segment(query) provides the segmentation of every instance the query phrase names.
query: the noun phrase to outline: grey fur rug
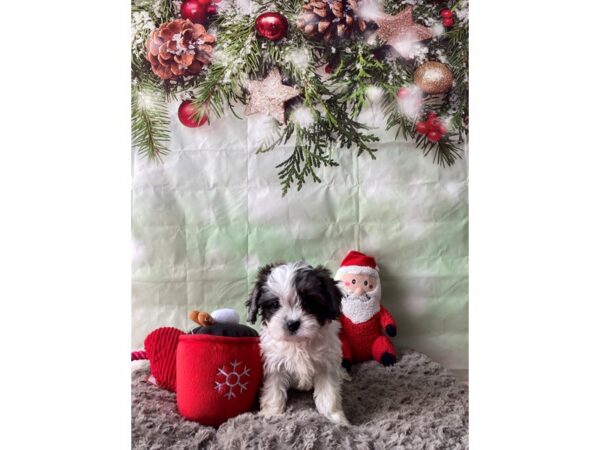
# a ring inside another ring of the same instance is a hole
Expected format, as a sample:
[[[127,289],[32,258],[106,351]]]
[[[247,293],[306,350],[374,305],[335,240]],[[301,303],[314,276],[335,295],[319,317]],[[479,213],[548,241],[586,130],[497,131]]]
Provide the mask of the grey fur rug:
[[[169,449],[292,449],[296,450],[323,449],[404,449],[409,450],[468,449],[468,387],[440,365],[421,353],[404,350],[397,365],[387,368],[373,362],[352,366],[352,380],[344,382],[343,397],[344,409],[352,427],[334,426],[317,413],[310,393],[290,392],[287,411],[282,416],[265,419],[252,412],[243,414],[231,419],[216,429],[184,420],[177,414],[175,394],[160,389],[146,382],[147,370],[138,370],[132,373],[132,448],[148,450]]]

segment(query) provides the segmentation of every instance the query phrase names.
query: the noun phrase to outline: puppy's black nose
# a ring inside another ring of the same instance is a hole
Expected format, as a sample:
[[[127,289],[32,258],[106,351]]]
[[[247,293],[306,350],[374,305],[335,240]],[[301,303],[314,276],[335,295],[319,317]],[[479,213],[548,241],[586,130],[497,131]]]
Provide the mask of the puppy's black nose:
[[[287,328],[289,331],[289,332],[293,334],[294,333],[299,329],[300,325],[300,321],[298,320],[288,320],[286,323]]]

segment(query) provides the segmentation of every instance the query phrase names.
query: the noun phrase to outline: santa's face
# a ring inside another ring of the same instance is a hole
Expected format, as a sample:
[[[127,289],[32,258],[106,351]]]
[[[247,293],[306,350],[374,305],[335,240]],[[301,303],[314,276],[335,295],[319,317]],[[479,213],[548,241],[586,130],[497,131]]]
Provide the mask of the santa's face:
[[[341,280],[343,283],[343,287],[348,294],[352,294],[359,297],[364,295],[364,294],[374,290],[377,286],[379,280],[375,277],[370,275],[352,274],[344,274],[341,276]]]
[[[355,323],[363,322],[369,319],[380,310],[381,291],[379,278],[375,275],[363,274],[353,274],[347,273],[340,276],[340,284],[344,292],[344,296],[342,300],[342,312]]]

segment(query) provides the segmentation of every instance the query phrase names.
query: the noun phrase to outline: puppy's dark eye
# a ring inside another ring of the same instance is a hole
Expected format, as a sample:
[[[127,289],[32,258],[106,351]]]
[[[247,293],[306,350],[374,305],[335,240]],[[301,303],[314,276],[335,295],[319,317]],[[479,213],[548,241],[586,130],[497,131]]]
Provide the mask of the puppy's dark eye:
[[[364,285],[367,286],[368,285],[368,281],[364,281]]]
[[[269,302],[266,306],[267,308],[272,309],[276,309],[280,307],[280,304],[278,300],[273,300],[275,301]]]
[[[356,284],[356,280],[354,278],[352,281],[352,284]]]

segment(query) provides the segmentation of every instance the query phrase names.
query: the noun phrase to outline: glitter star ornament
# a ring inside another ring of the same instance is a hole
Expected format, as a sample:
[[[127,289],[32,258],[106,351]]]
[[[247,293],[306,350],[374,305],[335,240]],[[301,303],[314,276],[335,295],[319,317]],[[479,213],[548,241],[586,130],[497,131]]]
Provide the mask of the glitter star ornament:
[[[378,27],[375,33],[380,39],[391,45],[406,42],[416,42],[431,39],[433,34],[430,28],[414,23],[412,6],[408,6],[398,14],[394,15],[390,15],[382,13],[377,15],[374,20]]]
[[[250,94],[250,98],[245,110],[246,115],[250,115],[258,113],[263,113],[275,119],[281,124],[285,124],[285,102],[300,95],[300,93],[296,88],[282,84],[281,75],[277,69],[273,69],[264,80],[256,81],[249,81],[247,88]]]

